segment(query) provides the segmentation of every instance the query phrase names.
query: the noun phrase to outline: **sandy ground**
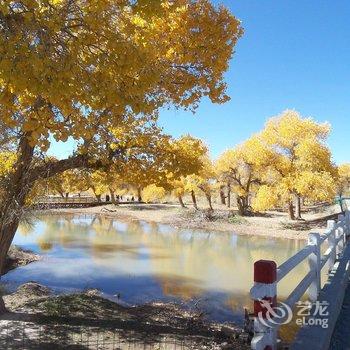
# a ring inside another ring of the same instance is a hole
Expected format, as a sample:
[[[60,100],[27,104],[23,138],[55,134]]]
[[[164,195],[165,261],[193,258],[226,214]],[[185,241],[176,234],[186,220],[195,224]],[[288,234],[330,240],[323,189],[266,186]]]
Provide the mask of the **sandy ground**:
[[[123,204],[118,206],[112,205],[104,205],[89,208],[55,209],[48,210],[52,214],[75,213],[80,214],[103,215],[117,219],[130,220],[141,220],[171,225],[176,228],[183,229],[196,229],[220,232],[233,232],[239,234],[275,237],[291,239],[306,239],[310,230],[316,230],[321,233],[325,228],[327,223],[327,219],[335,218],[339,212],[338,206],[331,206],[324,208],[314,208],[303,214],[303,220],[295,221],[290,221],[285,213],[276,211],[257,216],[241,217],[235,215],[234,211],[223,207],[215,209],[213,213],[203,209],[198,211],[191,208],[182,208],[177,205],[169,204],[138,204]]]
[[[107,299],[97,290],[87,290],[79,293],[58,295],[54,295],[50,289],[35,282],[27,282],[19,287],[16,292],[2,296],[8,312],[0,315],[0,348],[9,350],[20,349],[24,350],[79,349],[111,350],[117,349],[124,350],[131,348],[137,350],[154,349],[171,350],[178,349],[185,350],[210,349],[214,350],[227,349],[249,349],[249,334],[242,329],[231,324],[220,324],[207,321],[204,314],[197,308],[184,309],[175,303],[150,303],[138,306],[125,306]],[[13,246],[9,253],[7,271],[19,266],[23,266],[39,259],[38,255],[29,251]]]
[[[248,335],[238,328],[228,325],[208,323],[204,320],[200,312],[191,310],[185,311],[172,304],[153,303],[135,307],[125,307],[101,297],[97,290],[89,290],[82,293],[56,296],[52,295],[49,289],[36,283],[28,282],[18,288],[16,292],[4,297],[9,312],[0,316],[0,347],[8,349],[99,349],[103,350],[122,349],[161,349],[165,350],[184,349],[216,349],[249,349],[248,342]]]

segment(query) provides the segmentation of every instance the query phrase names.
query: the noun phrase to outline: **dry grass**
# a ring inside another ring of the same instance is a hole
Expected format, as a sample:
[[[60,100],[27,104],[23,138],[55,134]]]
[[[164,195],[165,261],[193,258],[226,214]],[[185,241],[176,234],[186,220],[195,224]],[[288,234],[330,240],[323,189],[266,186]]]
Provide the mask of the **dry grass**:
[[[232,326],[207,323],[199,312],[184,310],[175,304],[154,303],[135,307],[125,307],[104,298],[99,295],[98,291],[88,291],[81,293],[67,295],[53,296],[47,288],[33,282],[29,282],[21,286],[18,291],[4,298],[10,312],[1,316],[0,321],[0,339],[7,327],[22,334],[22,328],[25,329],[25,335],[32,334],[30,341],[34,343],[40,340],[36,336],[41,329],[45,327],[46,338],[52,333],[51,339],[44,339],[58,346],[57,334],[53,330],[59,326],[66,339],[71,339],[71,333],[75,329],[82,333],[86,333],[93,329],[94,333],[116,335],[125,343],[135,342],[141,345],[147,340],[147,344],[161,345],[161,349],[173,349],[173,342],[167,340],[180,339],[184,349],[224,349],[223,344],[228,349],[249,349],[247,342],[248,336],[239,329]],[[7,344],[18,338],[15,333],[13,339],[7,339]],[[90,334],[90,341],[94,336]],[[136,349],[145,347],[132,347]],[[170,347],[164,346],[169,343]],[[109,348],[103,346],[104,350]]]

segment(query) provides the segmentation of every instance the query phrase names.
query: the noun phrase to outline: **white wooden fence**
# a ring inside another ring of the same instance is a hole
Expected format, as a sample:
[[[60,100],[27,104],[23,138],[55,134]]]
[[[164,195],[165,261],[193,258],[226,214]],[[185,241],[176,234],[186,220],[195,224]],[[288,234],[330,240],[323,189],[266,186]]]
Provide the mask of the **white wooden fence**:
[[[255,350],[275,350],[277,347],[277,332],[284,319],[277,317],[271,317],[270,309],[276,309],[277,301],[277,284],[292,271],[296,267],[306,259],[308,259],[309,265],[309,270],[305,276],[278,308],[280,312],[285,314],[294,308],[296,304],[307,291],[310,302],[316,302],[321,290],[321,271],[327,264],[329,272],[332,270],[336,262],[342,255],[347,244],[347,240],[350,234],[350,212],[346,210],[345,215],[339,215],[337,221],[331,219],[327,223],[327,230],[324,234],[314,233],[309,234],[307,245],[284,263],[277,267],[275,263],[271,261],[261,260],[256,262],[254,268],[254,285],[251,290],[251,296],[254,301],[254,336],[250,347]],[[272,315],[277,315],[272,312]]]

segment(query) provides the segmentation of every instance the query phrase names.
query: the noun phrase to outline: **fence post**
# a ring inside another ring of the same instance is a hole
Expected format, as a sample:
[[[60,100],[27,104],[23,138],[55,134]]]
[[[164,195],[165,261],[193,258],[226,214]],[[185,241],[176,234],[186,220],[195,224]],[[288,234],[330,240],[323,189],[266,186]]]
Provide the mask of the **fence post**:
[[[262,322],[271,316],[268,313],[268,308],[274,308],[277,303],[277,266],[274,261],[264,260],[259,260],[254,263],[254,285],[250,292],[251,296],[254,301],[254,336],[251,343],[251,348],[254,350],[277,350],[277,329],[271,325],[271,327]],[[264,307],[263,303],[268,303]]]
[[[339,216],[338,214],[338,237],[342,236],[342,240],[339,243],[339,256],[342,254],[345,246],[346,240],[345,222],[345,218],[344,215],[340,214]]]
[[[311,253],[308,259],[310,270],[313,271],[314,277],[312,281],[308,290],[309,297],[312,303],[317,300],[319,292],[321,288],[321,278],[320,274],[321,266],[320,240],[320,233],[309,233],[308,238],[308,245],[314,246],[313,253]]]
[[[345,217],[346,233],[346,238],[347,240],[350,234],[350,214],[349,210],[346,210],[345,213]]]
[[[336,252],[337,260],[341,255],[341,242],[339,242],[338,240],[340,236],[341,235],[341,231],[339,227],[339,223],[337,223],[336,226],[335,233],[335,237],[336,241],[338,241],[338,242],[336,248]]]
[[[327,223],[327,231],[330,231],[330,234],[328,238],[328,244],[329,246],[332,250],[329,258],[328,267],[329,271],[332,269],[335,263],[336,259],[336,253],[335,234],[335,220],[328,220]]]

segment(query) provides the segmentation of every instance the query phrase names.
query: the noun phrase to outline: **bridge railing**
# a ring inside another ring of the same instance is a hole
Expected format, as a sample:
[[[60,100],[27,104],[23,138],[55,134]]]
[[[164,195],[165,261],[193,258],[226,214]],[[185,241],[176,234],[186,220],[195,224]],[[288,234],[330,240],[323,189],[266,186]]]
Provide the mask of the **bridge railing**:
[[[347,244],[347,239],[350,234],[350,212],[346,210],[345,215],[339,215],[337,221],[331,219],[327,223],[327,229],[324,234],[314,233],[309,233],[307,245],[293,256],[279,266],[274,261],[264,260],[260,260],[254,263],[254,285],[250,292],[251,296],[254,301],[254,336],[251,343],[251,348],[255,350],[275,350],[277,347],[277,335],[278,329],[284,321],[282,314],[286,317],[288,312],[293,309],[296,304],[307,291],[310,302],[316,302],[321,289],[321,273],[326,264],[330,272],[334,266],[337,259],[340,259]],[[270,310],[277,309],[277,284],[306,259],[308,260],[309,270],[301,281],[296,286],[287,298],[278,308],[281,314],[277,318],[275,313]]]

